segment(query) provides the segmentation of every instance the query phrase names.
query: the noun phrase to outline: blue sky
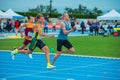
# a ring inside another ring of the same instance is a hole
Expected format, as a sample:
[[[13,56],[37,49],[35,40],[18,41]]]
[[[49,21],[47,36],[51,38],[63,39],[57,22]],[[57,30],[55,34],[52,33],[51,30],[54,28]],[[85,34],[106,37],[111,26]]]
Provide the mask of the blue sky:
[[[53,0],[53,7],[58,9],[58,11],[62,13],[64,12],[64,8],[67,7],[73,8],[77,8],[79,4],[81,4],[85,6],[90,9],[94,8],[95,7],[96,7],[102,10],[107,11],[113,9],[114,9],[120,12],[120,0]],[[15,11],[28,11],[28,8],[34,8],[38,5],[41,4],[45,5],[49,5],[49,0],[0,0],[0,10],[8,10],[10,8],[14,10]]]

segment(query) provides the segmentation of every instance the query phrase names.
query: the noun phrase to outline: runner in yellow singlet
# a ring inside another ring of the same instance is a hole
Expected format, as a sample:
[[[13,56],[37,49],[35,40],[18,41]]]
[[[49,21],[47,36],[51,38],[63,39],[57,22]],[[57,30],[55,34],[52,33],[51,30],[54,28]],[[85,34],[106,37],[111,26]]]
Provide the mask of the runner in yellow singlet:
[[[46,56],[47,64],[47,68],[53,68],[56,66],[51,65],[50,61],[49,50],[49,48],[45,45],[47,44],[43,44],[45,43],[41,40],[41,36],[52,37],[54,37],[54,35],[50,35],[42,33],[42,25],[44,21],[44,18],[42,14],[38,14],[36,18],[37,20],[37,22],[34,28],[33,27],[34,33],[34,35],[32,39],[31,44],[30,43],[29,49],[25,50],[21,50],[15,49],[16,50],[12,51],[13,55],[14,58],[14,55],[18,53],[19,52],[29,54],[37,47],[44,51],[44,52]]]

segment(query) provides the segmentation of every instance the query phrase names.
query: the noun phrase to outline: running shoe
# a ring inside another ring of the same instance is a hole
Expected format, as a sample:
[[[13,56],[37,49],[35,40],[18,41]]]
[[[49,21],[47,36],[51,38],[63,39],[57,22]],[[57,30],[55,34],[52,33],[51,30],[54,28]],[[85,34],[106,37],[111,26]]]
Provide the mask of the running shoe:
[[[15,54],[19,53],[18,52],[18,49],[16,49],[11,52],[12,60],[14,60]]]
[[[56,67],[52,65],[48,65],[47,67],[48,69],[52,69]]]
[[[28,54],[29,58],[32,59],[32,54],[30,54],[32,53]]]

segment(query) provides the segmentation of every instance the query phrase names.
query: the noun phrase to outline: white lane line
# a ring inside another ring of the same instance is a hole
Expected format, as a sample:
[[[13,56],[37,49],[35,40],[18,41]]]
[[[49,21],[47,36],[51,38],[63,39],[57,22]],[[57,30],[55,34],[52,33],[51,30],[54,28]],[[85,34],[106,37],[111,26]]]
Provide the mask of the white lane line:
[[[112,72],[107,71],[109,72],[105,71],[105,69],[102,71],[96,71],[98,70],[95,71],[91,69],[92,70],[85,70],[81,69],[83,70],[79,69],[74,69],[74,72],[81,72],[81,71],[86,72],[92,72],[93,74],[93,72],[97,74],[97,73],[108,74],[112,74],[116,75],[114,74],[119,75],[120,75],[120,74],[118,74],[120,72],[116,73]],[[27,72],[25,71],[31,72],[35,72],[35,70],[24,70],[20,68],[21,69],[16,68],[18,69],[8,68],[0,68],[0,69],[4,70],[2,69],[8,70],[12,70],[12,71],[16,70],[22,72]],[[0,72],[0,74],[10,74],[10,72],[7,72],[7,73],[3,71],[4,72]],[[98,69],[101,70],[99,68],[95,68],[93,69]],[[38,69],[41,70],[41,69],[42,68]],[[14,73],[16,73],[15,71]],[[68,73],[70,73],[69,71]],[[44,69],[45,69],[45,68],[44,67]],[[116,69],[116,71],[117,71],[117,70]],[[67,73],[67,72],[66,71],[66,73]],[[11,72],[11,74],[12,74],[12,73]],[[75,74],[76,73],[74,73],[74,74]]]
[[[81,55],[77,55],[65,54],[61,54],[64,56],[69,56],[80,57],[93,58],[108,59],[111,59],[120,60],[120,58],[112,57],[105,57],[97,56],[93,56]],[[33,54],[43,54],[45,53],[39,52],[33,52]],[[11,50],[0,50],[0,51],[5,52],[11,52]],[[50,54],[53,55],[55,54]]]
[[[60,64],[59,62],[59,67],[62,66],[60,67],[67,65],[79,65],[81,64],[76,62],[76,63],[71,62],[73,63],[67,63],[61,62]],[[46,65],[44,64],[39,64],[44,60],[39,60],[38,62],[40,63],[32,62],[27,62],[27,64],[32,64],[33,63],[37,65]],[[5,63],[9,63],[13,61],[8,61],[6,60],[1,62],[3,63],[1,65],[0,63],[1,67],[3,65],[7,65],[7,66],[12,64],[4,64],[4,61]],[[118,66],[116,65],[117,66],[113,65],[109,66],[111,65],[108,66],[113,69],[116,68],[118,68]],[[81,66],[82,66],[86,65],[86,61],[83,61]],[[18,64],[26,64],[26,62],[20,62],[20,60]],[[25,67],[33,67],[35,66],[30,65],[28,66],[22,66]],[[94,64],[98,64],[98,63],[93,63],[89,62],[89,63]],[[120,64],[117,62],[115,63],[114,64]],[[18,65],[14,64],[16,65],[13,66],[20,66]],[[36,68],[40,68],[38,67],[34,67]],[[43,67],[41,67],[41,68],[45,68]],[[100,64],[102,63],[99,63],[99,65]],[[45,61],[45,63],[46,63],[46,62]],[[83,62],[84,62],[84,63],[83,64]],[[64,64],[64,65],[63,66],[63,64]],[[104,68],[104,65],[103,66]],[[108,69],[108,68],[107,67],[107,69]]]
[[[95,66],[107,64],[112,64],[110,63],[104,63],[100,64],[96,64],[84,66],[79,66],[68,68],[60,69],[56,71],[58,71],[71,70],[72,69],[81,68],[85,67],[84,68],[86,67]],[[17,77],[30,75],[42,73],[47,73],[52,71],[44,71],[42,72],[36,72],[29,74],[24,74],[15,76],[5,77],[7,79],[8,78],[12,78]]]
[[[12,65],[12,67],[23,68],[32,68],[36,69],[36,68],[40,69],[44,69],[46,67],[38,66],[40,67],[34,66],[30,66],[32,65],[26,66],[18,65],[14,64],[16,65]],[[118,70],[119,69],[115,68],[111,67],[113,68],[104,68],[104,70],[113,70],[113,71],[117,70],[118,72]],[[1,68],[0,66],[0,69],[3,69],[2,66],[8,66],[11,64],[0,64]],[[104,66],[102,67],[97,68],[99,67],[93,67],[92,65],[92,68],[97,69],[103,69]],[[59,65],[59,67],[64,67],[66,65]],[[84,65],[79,65],[82,67]],[[6,67],[4,67],[4,68],[5,68]],[[10,67],[10,69],[11,69],[11,68]],[[78,69],[78,71],[79,71],[79,70]]]

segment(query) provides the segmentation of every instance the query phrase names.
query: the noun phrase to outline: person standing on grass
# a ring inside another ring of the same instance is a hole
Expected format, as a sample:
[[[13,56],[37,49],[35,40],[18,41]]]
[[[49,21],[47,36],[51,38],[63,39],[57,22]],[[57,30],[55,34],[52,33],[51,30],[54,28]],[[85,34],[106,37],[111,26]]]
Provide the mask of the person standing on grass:
[[[51,65],[50,62],[49,49],[45,43],[41,40],[41,36],[52,37],[54,37],[54,35],[50,35],[43,33],[42,32],[42,26],[44,23],[44,18],[42,14],[38,14],[36,17],[37,22],[34,27],[33,29],[34,33],[31,43],[29,46],[29,49],[25,50],[20,50],[16,49],[12,51],[12,59],[14,59],[15,54],[19,53],[18,52],[22,53],[29,54],[37,47],[42,50],[43,50],[46,55],[47,64],[47,68],[53,68],[56,66]]]
[[[62,22],[61,23],[61,27],[60,32],[57,39],[57,51],[55,56],[54,57],[53,61],[52,62],[52,66],[54,64],[56,60],[61,54],[61,53],[65,52],[74,53],[75,51],[72,45],[68,40],[68,35],[69,33],[74,31],[76,29],[75,25],[74,27],[70,29],[69,22],[69,15],[66,13],[64,13],[63,16],[64,21]],[[66,50],[62,50],[62,46],[64,46],[68,49]]]

